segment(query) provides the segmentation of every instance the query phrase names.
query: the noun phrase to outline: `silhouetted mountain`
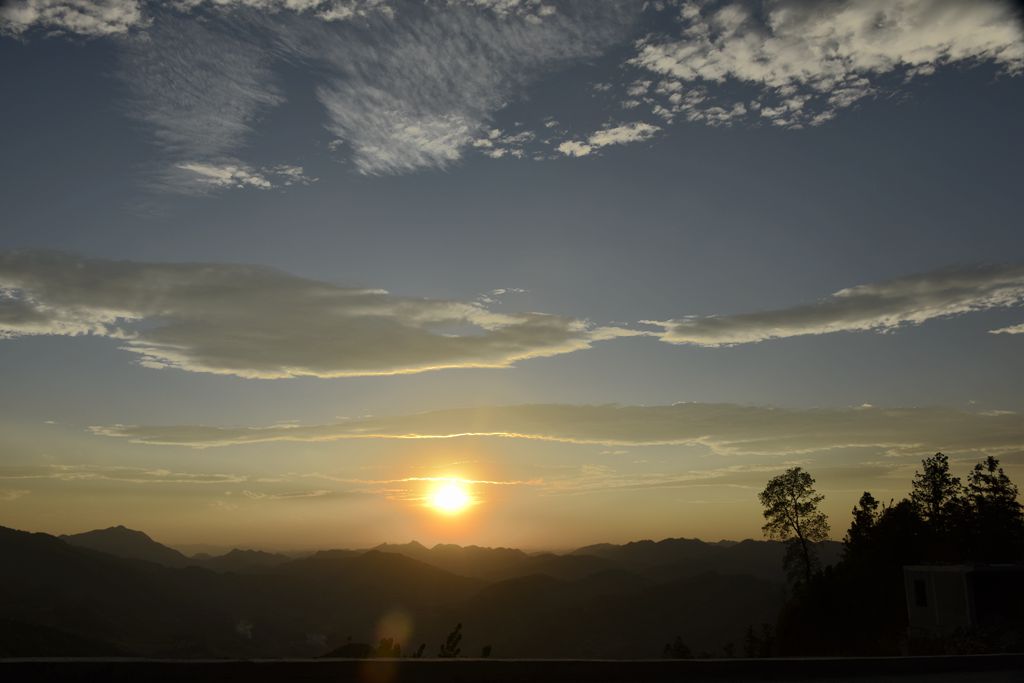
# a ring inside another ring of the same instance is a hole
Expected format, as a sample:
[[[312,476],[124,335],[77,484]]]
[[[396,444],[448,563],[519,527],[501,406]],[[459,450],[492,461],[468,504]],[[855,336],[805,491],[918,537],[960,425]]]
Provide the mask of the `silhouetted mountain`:
[[[479,582],[445,572],[401,556],[372,552],[341,560],[298,560],[282,565],[280,573],[261,575],[219,573],[198,567],[168,568],[144,561],[125,559],[72,545],[52,536],[0,528],[0,601],[6,618],[108,642],[129,652],[147,656],[198,657],[310,656],[324,653],[330,643],[341,642],[347,634],[371,632],[380,617],[399,607],[417,616],[438,603],[462,601],[479,589]]]
[[[784,581],[783,562],[785,544],[774,541],[757,541],[748,539],[737,543],[708,543],[697,539],[671,538],[660,541],[642,540],[621,545],[603,544],[587,546],[574,551],[572,555],[596,556],[608,560],[632,571],[663,580],[697,575],[707,572],[716,572],[724,574],[744,574],[773,581]],[[826,541],[815,546],[823,566],[835,564],[841,558],[842,543]]]
[[[439,544],[429,549],[414,540],[406,545],[383,544],[376,547],[377,551],[400,554],[448,571],[466,576],[484,579],[493,579],[522,574],[530,558],[527,554],[519,550],[504,548],[483,548],[476,546],[462,546],[446,544]]]
[[[265,573],[293,559],[285,555],[256,550],[233,549],[226,554],[218,556],[196,555],[191,558],[191,563],[202,567],[221,572],[250,573]]]
[[[406,605],[425,605],[450,604],[467,598],[482,587],[482,582],[453,574],[402,555],[371,550],[354,556],[336,559],[316,556],[294,560],[280,567],[280,574],[324,583],[330,594],[358,596],[365,600],[372,596],[381,596],[383,600]]]
[[[557,578],[572,579],[580,578],[615,567],[614,563],[595,557],[557,555],[549,553],[531,555],[517,549],[439,544],[429,549],[415,541],[405,544],[383,544],[376,547],[377,551],[403,555],[456,574],[490,581],[494,581],[535,574],[543,574]]]
[[[719,652],[726,642],[740,639],[748,625],[774,621],[782,584],[750,576],[720,573],[689,574],[697,562],[710,558],[722,565],[776,552],[769,544],[746,542],[728,546],[691,541],[599,546],[595,555],[528,554],[512,549],[407,544],[366,551],[328,551],[289,561],[270,553],[239,551],[197,561],[260,568],[251,572],[190,566],[177,568],[80,547],[48,535],[0,529],[0,601],[6,618],[15,621],[21,650],[86,656],[115,649],[132,655],[167,657],[305,657],[326,654],[348,642],[372,643],[391,634],[377,630],[390,619],[406,623],[411,631],[402,648],[408,652],[425,642],[429,657],[456,623],[464,623],[464,652],[478,652],[486,644],[500,657],[658,657],[662,644],[679,633],[693,649]],[[736,548],[742,551],[725,557],[719,553]]]
[[[184,567],[192,564],[191,560],[182,553],[156,542],[143,532],[130,529],[120,525],[104,529],[100,529],[77,534],[59,536],[65,541],[73,545],[99,551],[123,558],[144,560],[171,567]]]
[[[308,556],[308,558],[320,559],[323,560],[330,559],[334,560],[354,557],[363,553],[365,551],[344,549],[331,549],[318,551]]]
[[[35,658],[42,657],[124,657],[128,653],[107,643],[78,635],[67,633],[50,627],[4,619],[0,619],[0,658],[9,657]]]

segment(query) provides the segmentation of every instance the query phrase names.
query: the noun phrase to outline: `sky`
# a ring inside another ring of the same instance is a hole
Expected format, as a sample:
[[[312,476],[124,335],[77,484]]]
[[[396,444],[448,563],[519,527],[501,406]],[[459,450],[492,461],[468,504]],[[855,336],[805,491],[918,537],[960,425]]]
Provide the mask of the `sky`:
[[[10,0],[0,10],[0,525],[59,534],[124,524],[177,547],[308,549],[409,541],[559,549],[650,537],[760,538],[758,494],[769,478],[797,465],[814,475],[838,541],[863,490],[885,501],[904,497],[921,458],[942,450],[962,478],[986,454],[998,457],[1016,482],[1024,481],[1024,168],[1024,11],[1007,0],[735,0],[662,2],[519,0]],[[435,488],[458,480],[473,504],[458,515],[429,506]]]

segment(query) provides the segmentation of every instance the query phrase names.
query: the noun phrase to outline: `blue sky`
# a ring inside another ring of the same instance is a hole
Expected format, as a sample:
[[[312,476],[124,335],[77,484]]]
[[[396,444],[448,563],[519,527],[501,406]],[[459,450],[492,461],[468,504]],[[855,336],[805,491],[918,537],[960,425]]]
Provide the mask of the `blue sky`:
[[[27,0],[0,9],[2,224],[0,232],[1,512],[11,525],[58,532],[118,523],[155,530],[173,542],[340,545],[407,538],[559,546],[660,535],[734,537],[758,534],[756,491],[772,473],[799,461],[820,479],[838,537],[864,488],[902,495],[921,455],[942,449],[962,468],[989,452],[1020,473],[1024,433],[1013,416],[1023,410],[1024,239],[1020,223],[1024,42],[1019,15],[1010,3],[925,1],[577,3],[473,0],[442,2],[178,2]],[[473,481],[478,503],[468,521],[443,525],[421,511],[424,475]],[[317,427],[316,438],[297,437],[294,425],[261,444],[196,435],[196,426],[262,428],[285,424]],[[696,435],[694,413],[674,412],[670,439],[658,406],[722,404],[724,427]],[[600,433],[604,403],[643,409],[615,439]],[[385,432],[354,440],[341,434],[368,415],[387,420]],[[594,413],[570,424],[554,403]],[[507,406],[530,406],[530,420],[509,413]],[[423,422],[420,412],[463,411]]]

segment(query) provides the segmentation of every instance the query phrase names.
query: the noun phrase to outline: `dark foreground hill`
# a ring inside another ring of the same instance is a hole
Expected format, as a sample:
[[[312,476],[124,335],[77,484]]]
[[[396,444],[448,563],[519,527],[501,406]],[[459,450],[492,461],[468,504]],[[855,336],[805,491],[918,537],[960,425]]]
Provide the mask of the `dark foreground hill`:
[[[0,528],[0,604],[4,606],[6,656],[122,654],[152,657],[316,657],[347,643],[374,643],[383,637],[397,637],[409,652],[425,642],[425,656],[432,656],[455,623],[463,623],[462,656],[476,656],[488,644],[496,657],[659,658],[665,643],[680,635],[696,653],[719,654],[732,642],[738,652],[747,627],[773,622],[782,601],[782,587],[766,564],[742,564],[753,551],[772,556],[781,565],[781,548],[767,545],[676,543],[603,546],[593,554],[533,555],[516,550],[450,546],[383,546],[371,551],[326,551],[296,560],[266,553],[239,552],[218,558],[189,558],[185,567],[170,553],[150,553],[169,564],[120,556],[75,544],[83,535],[65,539]],[[102,535],[131,539],[133,552],[157,543],[116,528]]]

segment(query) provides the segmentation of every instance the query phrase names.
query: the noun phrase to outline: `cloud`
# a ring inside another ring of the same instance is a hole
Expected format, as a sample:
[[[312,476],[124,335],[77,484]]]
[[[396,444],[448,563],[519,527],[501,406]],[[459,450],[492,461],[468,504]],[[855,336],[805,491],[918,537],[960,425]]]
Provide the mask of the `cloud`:
[[[0,33],[20,35],[32,29],[40,29],[53,32],[75,34],[87,37],[98,37],[124,34],[135,28],[143,27],[148,23],[143,13],[140,0],[12,0],[0,6]]]
[[[349,288],[297,277],[267,267],[219,264],[166,264],[86,259],[56,252],[0,251],[0,339],[30,335],[101,336],[119,340],[125,350],[138,354],[142,365],[253,378],[336,377],[400,374],[447,368],[501,368],[525,359],[552,356],[589,348],[594,341],[641,333],[619,328],[594,326],[581,320],[540,313],[495,313],[481,303],[396,297],[380,290]]]
[[[214,188],[252,188],[265,190],[315,182],[318,179],[307,176],[302,166],[284,165],[257,169],[241,162],[216,164],[199,162],[183,162],[175,165],[173,170],[163,174],[162,180],[167,186],[176,185],[183,192],[200,192]]]
[[[149,30],[120,42],[120,75],[132,91],[127,111],[152,129],[157,143],[168,156],[179,159],[178,163],[206,163],[226,158],[241,147],[263,113],[285,101],[272,69],[273,55],[245,26],[232,30],[227,23],[215,17],[203,22],[165,14]]]
[[[586,142],[568,141],[561,143],[558,147],[558,151],[567,156],[574,156],[579,157],[588,155],[601,148],[612,145],[619,145],[645,141],[651,138],[660,130],[658,126],[642,122],[633,122],[599,130],[590,135]]]
[[[532,0],[452,0],[430,4],[400,0],[185,0],[174,3],[110,3],[135,9],[135,20],[107,23],[122,56],[120,74],[131,92],[129,113],[149,126],[174,170],[188,163],[222,167],[234,163],[266,114],[286,101],[278,75],[280,68],[303,68],[326,115],[325,127],[336,137],[330,148],[346,154],[360,173],[375,175],[445,167],[460,160],[490,126],[493,114],[522,95],[525,88],[543,74],[571,63],[599,55],[611,45],[627,39],[639,15],[640,1],[598,3],[567,0],[555,6]],[[38,7],[60,4],[91,7],[90,3],[45,3],[5,10],[10,31],[22,33],[32,26],[45,28],[52,23]],[[523,146],[535,134],[520,130],[480,151],[491,157],[526,157]],[[260,186],[258,179],[206,185],[207,189]],[[73,24],[62,19],[64,31],[75,32]]]
[[[896,279],[881,283],[860,285],[841,290],[815,303],[783,309],[762,312],[708,317],[695,317],[664,321],[647,321],[664,328],[660,338],[668,343],[715,347],[728,346],[803,335],[815,335],[849,331],[890,330],[903,325],[917,325],[932,319],[958,315],[989,309],[1017,306],[1024,302],[1024,265],[1004,265],[940,270]]]
[[[390,417],[373,417],[333,424],[285,427],[239,428],[196,426],[113,426],[92,428],[99,435],[125,438],[144,444],[193,446],[199,448],[282,441],[313,442],[352,439],[410,439],[485,436],[615,446],[680,444],[703,445],[720,454],[777,455],[793,456],[838,448],[865,447],[883,448],[895,454],[917,454],[945,450],[984,450],[997,452],[1024,447],[1024,422],[1017,413],[974,413],[942,408],[866,408],[801,410],[721,404],[685,403],[667,406],[576,405],[526,405],[442,410]]]
[[[150,26],[154,14],[159,15],[163,12],[176,12],[186,14],[203,9],[228,11],[242,9],[253,9],[273,14],[291,12],[309,15],[328,22],[352,20],[378,13],[390,17],[394,11],[389,0],[170,0],[166,2],[159,0],[8,0],[0,9],[0,33],[19,35],[31,30],[70,34],[91,38],[121,35]]]
[[[159,468],[143,468],[137,467],[77,464],[50,464],[38,466],[0,466],[0,480],[38,480],[77,481],[105,481],[134,484],[160,484],[221,485],[245,482],[249,478],[241,475],[220,473],[188,473]]]
[[[259,10],[271,13],[290,12],[311,15],[325,21],[346,21],[365,17],[378,13],[388,16],[393,15],[392,2],[388,0],[177,0],[174,4],[176,9],[190,11],[199,8],[216,8],[230,10],[242,8]]]
[[[803,0],[726,0],[715,2],[684,2],[676,15],[678,35],[653,34],[637,42],[637,53],[628,64],[664,80],[658,85],[660,113],[664,116],[682,115],[687,119],[709,122],[730,122],[746,114],[778,126],[795,127],[821,124],[865,97],[898,88],[903,81],[932,74],[944,65],[992,63],[1006,73],[1019,74],[1024,68],[1024,33],[1011,3],[1005,0],[833,0],[818,2]],[[712,90],[723,101],[712,105]]]
[[[545,72],[586,57],[596,56],[622,37],[635,18],[630,11],[634,3],[566,3],[557,13],[485,12],[465,5],[487,5],[492,9],[530,3],[452,3],[440,9],[407,8],[393,20],[377,22],[370,33],[349,32],[340,40],[336,27],[296,25],[294,41],[304,58],[323,65],[329,75],[316,94],[328,113],[327,128],[345,144],[357,169],[364,175],[402,173],[424,168],[443,168],[461,159],[464,151],[486,136],[491,115],[521,95],[525,86]],[[502,156],[521,147],[495,144],[476,144],[491,156]]]
[[[990,331],[990,333],[995,334],[1008,334],[1012,335],[1019,334],[1024,334],[1024,324],[1017,324],[1019,325],[1010,326]]]
[[[328,148],[365,175],[397,174],[451,167],[472,151],[491,158],[585,157],[606,146],[648,140],[660,127],[648,122],[626,123],[594,132],[551,130],[550,116],[494,138],[494,119],[506,106],[523,100],[530,85],[559,69],[606,54],[647,27],[657,30],[638,40],[626,67],[591,87],[613,95],[615,111],[647,109],[660,124],[683,121],[721,127],[741,121],[793,128],[822,124],[865,98],[898,90],[909,80],[930,76],[945,65],[991,64],[1007,75],[1024,72],[1024,33],[1009,0],[733,0],[645,3],[635,0],[450,0],[428,3],[408,0],[143,0],[17,0],[0,7],[0,33],[21,36],[59,33],[111,40],[121,54],[120,75],[130,90],[127,112],[147,126],[167,161],[163,171],[152,174],[155,187],[194,193],[277,184],[267,174],[278,165],[240,161],[273,110],[287,102],[282,74],[300,70],[308,87],[323,107],[323,125],[333,137]],[[180,173],[183,166],[237,170],[228,174]]]
[[[11,502],[23,497],[29,495],[32,491],[19,489],[0,489],[0,502]]]
[[[327,489],[288,491],[276,493],[270,493],[259,491],[254,491],[246,489],[241,492],[243,496],[251,500],[289,500],[315,498],[319,498],[331,496],[337,492]]]

